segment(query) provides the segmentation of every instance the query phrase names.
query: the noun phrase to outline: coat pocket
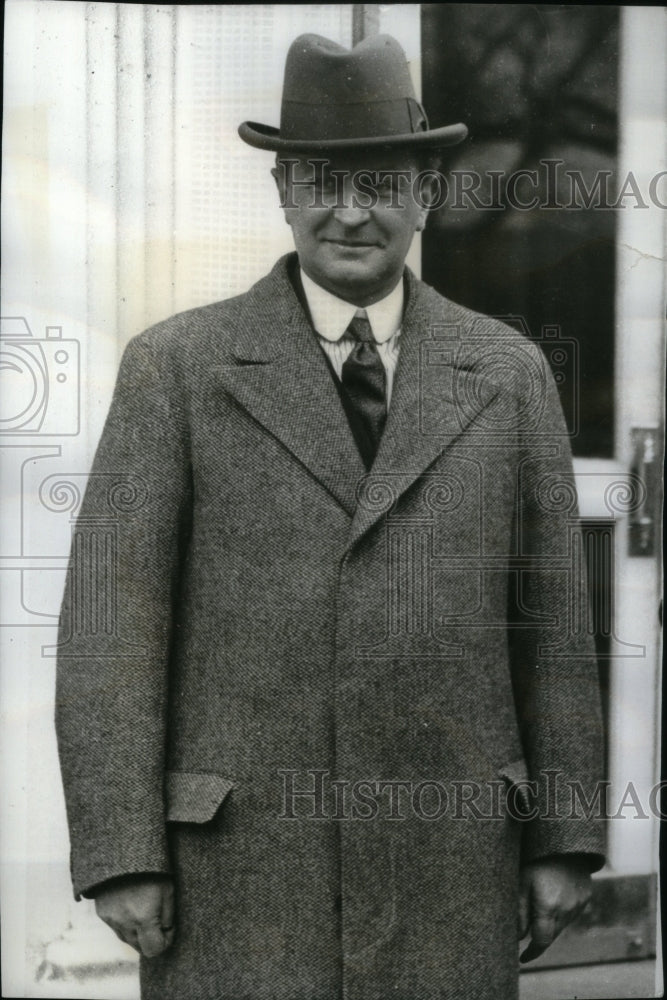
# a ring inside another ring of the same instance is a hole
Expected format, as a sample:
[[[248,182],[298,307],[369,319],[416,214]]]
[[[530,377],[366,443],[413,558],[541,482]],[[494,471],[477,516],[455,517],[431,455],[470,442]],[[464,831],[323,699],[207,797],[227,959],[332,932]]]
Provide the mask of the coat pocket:
[[[235,786],[234,782],[218,774],[193,772],[167,771],[165,777],[166,821],[203,824],[212,819],[228,795]]]
[[[522,757],[503,765],[498,770],[498,775],[506,781],[508,793],[516,795],[521,809],[529,813],[534,804],[534,797],[531,793],[529,782],[529,776],[526,762]]]

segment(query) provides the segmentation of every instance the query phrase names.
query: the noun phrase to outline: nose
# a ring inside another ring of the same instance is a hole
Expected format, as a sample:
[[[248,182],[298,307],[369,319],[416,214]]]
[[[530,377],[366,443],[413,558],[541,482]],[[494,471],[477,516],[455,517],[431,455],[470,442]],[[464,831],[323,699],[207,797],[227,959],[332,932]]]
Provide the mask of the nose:
[[[370,218],[370,210],[354,205],[349,199],[345,205],[334,207],[333,212],[335,220],[342,226],[349,228],[357,228],[367,222]]]

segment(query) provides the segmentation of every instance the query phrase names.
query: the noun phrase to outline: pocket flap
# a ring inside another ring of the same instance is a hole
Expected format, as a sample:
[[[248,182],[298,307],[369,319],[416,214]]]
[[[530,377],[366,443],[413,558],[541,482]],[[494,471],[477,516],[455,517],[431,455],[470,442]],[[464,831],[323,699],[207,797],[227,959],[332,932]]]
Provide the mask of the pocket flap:
[[[210,773],[167,771],[165,782],[165,788],[167,807],[166,817],[168,821],[179,822],[205,823],[212,819],[226,797],[235,786],[233,781],[219,775]]]
[[[507,780],[511,784],[520,784],[529,780],[527,765],[524,758],[519,758],[500,767],[498,772],[500,776]]]
[[[520,758],[503,765],[498,770],[498,774],[507,782],[509,786],[516,786],[516,792],[525,810],[530,811],[532,805],[530,789],[526,786],[529,779],[528,769],[524,758]]]

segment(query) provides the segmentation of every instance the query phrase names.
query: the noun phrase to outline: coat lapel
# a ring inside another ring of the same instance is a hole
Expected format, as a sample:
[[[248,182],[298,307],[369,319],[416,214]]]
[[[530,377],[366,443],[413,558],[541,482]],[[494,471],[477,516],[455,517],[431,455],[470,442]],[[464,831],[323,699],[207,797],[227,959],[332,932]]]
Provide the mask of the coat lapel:
[[[353,547],[452,443],[478,418],[500,391],[492,381],[476,372],[455,309],[408,273],[408,301],[403,323],[399,361],[395,375],[392,402],[377,456],[370,473],[366,472],[322,351],[288,276],[288,258],[281,258],[268,276],[248,291],[239,317],[228,363],[216,365],[215,376],[220,385],[299,460],[352,518],[347,548]]]
[[[216,367],[215,375],[218,381],[254,419],[258,421],[296,457],[352,517],[356,508],[356,491],[365,471],[324,356],[288,276],[287,258],[282,258],[267,277],[248,292],[237,326],[230,363]]]
[[[400,355],[395,375],[392,401],[379,450],[372,468],[358,489],[358,504],[348,537],[348,548],[352,548],[381,517],[394,507],[399,498],[454,441],[474,422],[498,394],[499,387],[472,369],[473,361],[457,313],[448,311],[449,304],[408,272],[408,302],[402,327]]]

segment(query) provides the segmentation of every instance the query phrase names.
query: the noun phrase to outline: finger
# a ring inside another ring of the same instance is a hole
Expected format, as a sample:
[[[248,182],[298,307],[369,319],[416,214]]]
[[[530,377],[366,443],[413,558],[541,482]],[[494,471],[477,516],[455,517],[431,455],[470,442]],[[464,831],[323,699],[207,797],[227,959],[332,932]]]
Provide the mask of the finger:
[[[166,946],[165,936],[161,928],[157,922],[148,924],[138,925],[137,932],[138,943],[142,954],[147,958],[155,957],[165,950]]]
[[[163,932],[165,944],[165,950],[170,947],[173,943],[175,936],[175,928],[172,928],[167,929],[163,929]]]
[[[527,962],[533,960],[543,953],[552,942],[557,934],[556,920],[554,916],[546,914],[542,914],[533,920],[531,927],[531,940],[526,948],[520,957],[520,962]]]
[[[539,947],[531,940],[520,956],[520,963],[524,964],[528,962],[532,961],[541,955],[545,949]]]
[[[531,924],[531,934],[533,942],[544,950],[551,944],[556,935],[557,928],[556,915],[551,913],[542,913],[537,915]]]
[[[566,927],[575,921],[589,905],[589,900],[583,899],[567,908],[563,908],[559,910],[556,916],[556,931],[555,938]]]
[[[160,923],[164,931],[173,928],[174,924],[175,911],[174,898],[174,890],[173,883],[167,882],[163,887],[161,911],[160,916]]]
[[[160,921],[164,939],[164,945],[165,949],[170,947],[173,943],[175,935],[175,917],[174,888],[173,883],[167,882],[164,887],[162,897],[162,903],[160,917]]]
[[[138,952],[140,951],[139,945],[137,939],[137,935],[135,930],[131,928],[116,922],[108,922],[110,927],[111,927],[118,938]]]

